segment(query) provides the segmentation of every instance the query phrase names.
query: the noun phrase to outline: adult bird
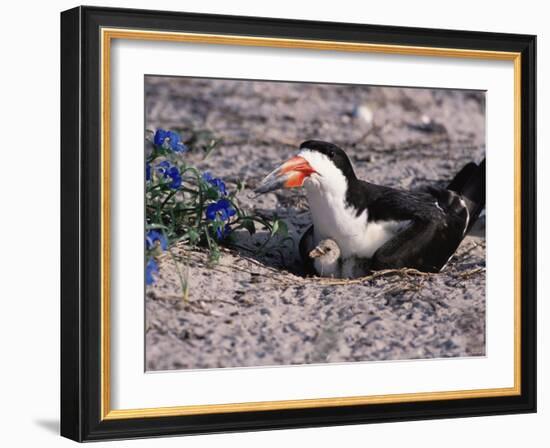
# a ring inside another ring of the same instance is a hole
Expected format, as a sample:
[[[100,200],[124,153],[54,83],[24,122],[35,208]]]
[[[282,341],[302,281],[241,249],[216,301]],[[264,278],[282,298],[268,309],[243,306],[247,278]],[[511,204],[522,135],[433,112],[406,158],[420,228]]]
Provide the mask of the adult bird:
[[[485,159],[479,164],[472,162],[463,167],[446,188],[431,187],[424,191],[407,191],[371,183],[358,179],[347,155],[341,148],[329,142],[310,140],[301,144],[299,153],[266,176],[255,192],[261,194],[280,188],[304,187],[310,208],[312,224],[302,237],[300,243],[300,252],[304,261],[311,266],[309,254],[322,240],[331,239],[337,244],[343,259],[358,259],[363,264],[367,259],[371,270],[413,268],[426,272],[438,272],[444,267],[478,217],[485,204]]]

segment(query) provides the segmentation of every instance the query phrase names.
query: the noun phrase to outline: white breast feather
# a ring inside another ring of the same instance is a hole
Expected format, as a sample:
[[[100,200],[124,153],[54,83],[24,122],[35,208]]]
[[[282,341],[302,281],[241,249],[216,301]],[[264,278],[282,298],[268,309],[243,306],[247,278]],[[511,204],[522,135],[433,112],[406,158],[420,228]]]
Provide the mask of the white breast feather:
[[[324,155],[314,151],[305,150],[300,153],[316,170],[320,174],[313,174],[304,182],[314,227],[314,237],[313,242],[316,246],[322,239],[329,238],[333,239],[340,248],[343,259],[353,256],[364,258],[369,258],[373,256],[377,249],[389,240],[409,223],[409,221],[381,221],[368,223],[368,218],[366,210],[357,216],[357,210],[346,203],[347,180],[341,171]]]
[[[338,259],[333,262],[328,262],[322,259],[316,258],[313,263],[315,270],[319,276],[324,277],[329,277],[342,278],[342,272],[339,261]]]

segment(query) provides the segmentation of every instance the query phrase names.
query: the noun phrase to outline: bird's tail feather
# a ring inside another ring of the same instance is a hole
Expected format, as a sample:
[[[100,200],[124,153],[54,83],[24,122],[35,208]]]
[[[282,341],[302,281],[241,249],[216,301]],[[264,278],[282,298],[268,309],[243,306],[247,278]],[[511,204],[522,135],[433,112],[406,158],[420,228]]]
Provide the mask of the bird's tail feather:
[[[478,164],[471,162],[464,166],[446,188],[457,193],[467,200],[467,204],[470,217],[468,231],[476,221],[485,206],[486,182],[485,158]]]

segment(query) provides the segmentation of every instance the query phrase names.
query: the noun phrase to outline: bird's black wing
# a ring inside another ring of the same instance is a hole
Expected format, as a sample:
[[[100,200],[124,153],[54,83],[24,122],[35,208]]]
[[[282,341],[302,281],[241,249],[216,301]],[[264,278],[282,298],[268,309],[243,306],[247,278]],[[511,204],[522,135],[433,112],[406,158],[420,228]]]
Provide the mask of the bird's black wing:
[[[368,206],[369,211],[368,216],[368,221],[403,221],[408,220],[425,222],[443,219],[444,215],[443,207],[439,204],[437,194],[435,189],[429,192],[419,192],[407,191],[390,188],[384,188],[372,202]]]
[[[379,185],[373,184],[360,180],[355,180],[352,188],[348,188],[346,200],[356,208],[358,216],[368,209],[368,221],[375,221],[432,220],[440,214],[440,210],[435,205],[437,198],[433,196],[432,192],[407,191]]]
[[[313,249],[313,239],[314,227],[315,226],[311,225],[302,236],[299,243],[299,251],[301,259],[303,263],[304,272],[306,275],[310,274],[314,274],[315,272],[312,260],[309,256],[309,252]]]
[[[396,190],[387,190],[382,192],[376,200],[369,207],[369,221],[384,221],[388,220],[409,221],[409,224],[376,251],[371,261],[371,268],[375,270],[385,269],[412,268],[427,272],[438,272],[453,254],[462,240],[467,224],[467,212],[460,201],[460,197],[455,193],[448,190],[432,189],[429,193],[411,192]]]
[[[454,252],[461,240],[453,237],[449,242],[446,238],[440,238],[441,233],[437,223],[425,222],[413,222],[379,248],[373,256],[370,265],[372,270],[412,268],[425,272],[439,272]]]

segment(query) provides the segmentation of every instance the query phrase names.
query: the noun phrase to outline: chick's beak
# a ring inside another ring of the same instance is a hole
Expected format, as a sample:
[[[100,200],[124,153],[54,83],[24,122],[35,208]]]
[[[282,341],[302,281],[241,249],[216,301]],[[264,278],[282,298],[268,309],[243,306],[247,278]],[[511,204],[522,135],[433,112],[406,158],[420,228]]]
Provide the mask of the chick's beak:
[[[326,251],[322,248],[319,245],[309,252],[309,257],[312,258],[312,259],[321,257],[325,255],[326,253]]]
[[[262,194],[281,188],[290,188],[301,187],[307,177],[316,172],[311,166],[307,160],[299,156],[295,156],[267,175],[255,190],[256,194]]]

